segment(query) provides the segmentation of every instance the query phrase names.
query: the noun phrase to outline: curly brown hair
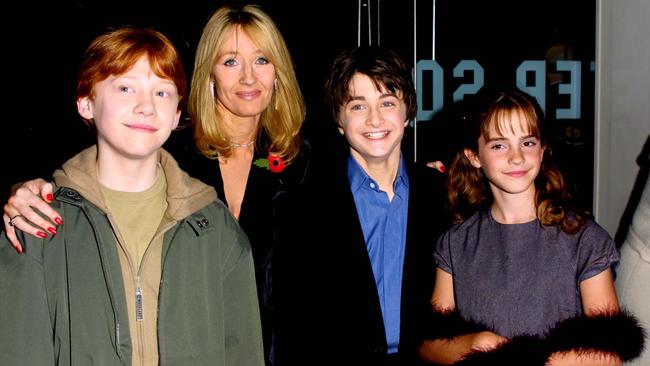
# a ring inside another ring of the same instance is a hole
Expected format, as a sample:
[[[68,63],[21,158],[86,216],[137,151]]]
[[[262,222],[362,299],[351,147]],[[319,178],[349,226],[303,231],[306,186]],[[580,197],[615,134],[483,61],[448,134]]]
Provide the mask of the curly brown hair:
[[[467,120],[473,126],[466,126],[462,129],[472,134],[465,134],[461,149],[456,153],[449,170],[446,183],[448,194],[448,201],[454,223],[464,222],[480,208],[492,202],[492,195],[485,176],[481,168],[477,168],[472,165],[465,152],[467,149],[477,155],[478,149],[478,141],[481,136],[488,140],[491,125],[497,128],[497,132],[509,125],[508,121],[513,114],[519,114],[523,116],[530,134],[537,137],[545,147],[540,172],[535,180],[537,217],[543,226],[558,225],[565,233],[577,233],[586,221],[587,213],[576,207],[561,172],[552,162],[552,153],[547,143],[543,128],[544,122],[543,113],[534,99],[521,91],[511,90],[485,95],[475,116]]]

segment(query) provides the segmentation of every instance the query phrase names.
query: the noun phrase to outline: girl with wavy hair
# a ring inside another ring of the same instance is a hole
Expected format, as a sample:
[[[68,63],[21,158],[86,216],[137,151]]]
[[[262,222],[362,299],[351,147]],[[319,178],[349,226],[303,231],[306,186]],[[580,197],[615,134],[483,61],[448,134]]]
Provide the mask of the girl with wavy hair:
[[[471,121],[472,126],[462,128],[469,133],[451,165],[447,179],[448,199],[455,225],[438,240],[435,257],[437,267],[436,282],[431,301],[433,310],[428,329],[420,348],[420,355],[429,362],[466,365],[491,364],[562,365],[616,365],[636,356],[643,347],[643,332],[632,316],[620,309],[614,286],[614,269],[620,258],[613,239],[587,213],[574,206],[560,171],[552,165],[544,134],[542,112],[531,97],[519,91],[503,91],[490,95]]]

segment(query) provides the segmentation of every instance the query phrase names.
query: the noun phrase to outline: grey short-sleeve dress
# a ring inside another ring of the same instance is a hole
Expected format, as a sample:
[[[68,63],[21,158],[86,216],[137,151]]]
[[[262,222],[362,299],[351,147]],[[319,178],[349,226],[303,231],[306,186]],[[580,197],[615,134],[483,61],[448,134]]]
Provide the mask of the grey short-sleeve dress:
[[[594,276],[610,267],[614,268],[620,259],[615,243],[603,228],[590,219],[578,233],[571,235],[564,233],[556,226],[542,226],[538,220],[520,224],[499,224],[493,218],[488,208],[479,211],[463,223],[454,226],[439,239],[435,255],[436,265],[453,276],[456,308],[463,318],[477,321],[489,327],[502,336],[511,337],[519,335],[541,335],[559,321],[582,314],[579,284],[584,280]]]

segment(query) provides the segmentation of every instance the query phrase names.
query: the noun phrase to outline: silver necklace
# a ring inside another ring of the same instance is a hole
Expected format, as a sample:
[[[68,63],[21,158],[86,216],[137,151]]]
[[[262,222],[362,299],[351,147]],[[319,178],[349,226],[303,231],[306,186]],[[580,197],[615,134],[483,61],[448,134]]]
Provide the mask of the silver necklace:
[[[245,147],[249,147],[255,143],[255,139],[253,139],[253,140],[247,143],[239,144],[241,143],[230,143],[231,148],[238,148]]]

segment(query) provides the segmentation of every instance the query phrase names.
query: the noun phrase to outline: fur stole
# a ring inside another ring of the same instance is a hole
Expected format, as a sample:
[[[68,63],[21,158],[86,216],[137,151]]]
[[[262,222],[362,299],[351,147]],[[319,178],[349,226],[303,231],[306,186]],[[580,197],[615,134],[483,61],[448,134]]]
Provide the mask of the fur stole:
[[[624,310],[616,312],[604,313],[594,316],[578,316],[561,321],[544,334],[540,336],[530,336],[526,335],[515,337],[497,348],[488,352],[476,351],[471,352],[455,364],[460,366],[517,364],[526,365],[538,365],[543,366],[554,352],[573,351],[584,354],[597,353],[604,355],[614,355],[625,361],[629,361],[640,355],[644,348],[645,332],[636,318]],[[421,332],[422,340],[443,339],[449,339],[456,336],[478,332],[491,329],[475,322],[462,319],[457,311],[443,312],[433,311],[427,322],[427,332]]]

